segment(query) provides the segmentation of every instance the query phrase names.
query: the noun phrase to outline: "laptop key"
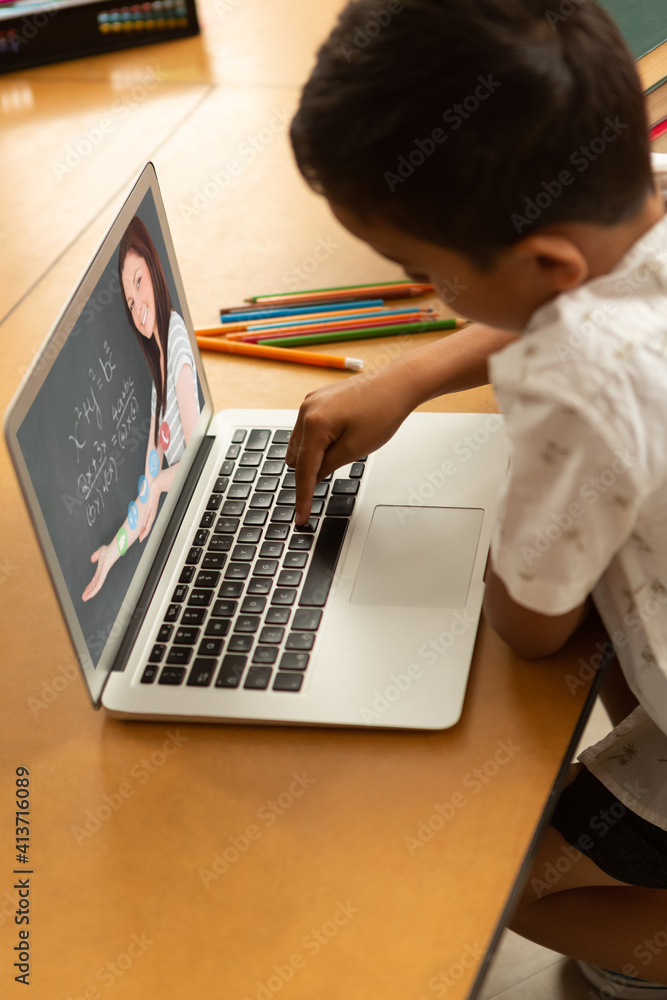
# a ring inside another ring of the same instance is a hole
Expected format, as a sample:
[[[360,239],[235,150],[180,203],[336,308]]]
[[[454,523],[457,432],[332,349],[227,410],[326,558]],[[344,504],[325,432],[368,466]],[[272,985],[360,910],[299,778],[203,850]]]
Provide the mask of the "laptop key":
[[[252,545],[243,545],[237,544],[234,548],[231,555],[231,559],[235,561],[252,561],[256,554],[256,547]]]
[[[229,482],[228,477],[218,476],[212,489],[214,493],[224,493],[228,486]]]
[[[254,567],[254,574],[257,576],[274,576],[278,569],[278,559],[262,559],[257,561]]]
[[[351,515],[355,502],[355,496],[339,495],[332,495],[329,500],[325,512],[328,517],[345,518]]]
[[[197,641],[201,630],[197,627],[186,626],[182,626],[177,629],[173,640],[175,644],[182,645],[194,645]]]
[[[277,626],[265,626],[261,631],[258,639],[259,643],[266,644],[278,644],[282,642],[284,635],[285,629]]]
[[[248,674],[244,683],[244,688],[249,689],[265,690],[269,684],[272,672],[271,667],[257,666],[250,666]]]
[[[215,688],[238,688],[247,660],[247,656],[228,654],[223,657],[221,668],[215,683]]]
[[[300,585],[303,575],[303,571],[296,569],[284,569],[278,574],[277,585],[279,587],[297,587]]]
[[[197,657],[194,662],[187,680],[186,686],[206,687],[210,685],[214,675],[217,663],[215,659],[204,657]]]
[[[217,570],[201,569],[198,574],[195,583],[196,587],[214,588],[218,585],[220,577],[220,572]],[[206,558],[211,558],[207,556]]]
[[[363,462],[355,462],[351,465],[349,474],[350,478],[354,478],[357,479],[362,477],[365,469],[365,466]]]
[[[202,570],[221,570],[225,565],[227,557],[225,552],[209,551],[204,556],[202,563]],[[219,577],[219,572],[213,575]],[[199,581],[199,575],[197,579]]]
[[[262,475],[257,481],[256,486],[256,490],[262,492],[274,492],[278,488],[279,480],[278,476],[268,476]]]
[[[161,661],[163,659],[166,648],[166,646],[162,644],[156,643],[153,647],[149,656],[149,660],[156,663]]]
[[[265,618],[266,625],[286,625],[289,621],[291,613],[291,609],[289,607],[281,606],[273,606],[268,609]]]
[[[236,598],[240,597],[243,591],[243,583],[239,581],[223,581],[218,592],[218,596],[221,598]]]
[[[215,601],[211,614],[214,617],[228,618],[234,615],[238,606],[238,602],[234,600],[219,599]]]
[[[192,546],[189,551],[187,557],[186,562],[191,565],[195,565],[200,561],[203,550],[201,547],[196,546]]]
[[[282,555],[284,548],[284,543],[277,541],[265,541],[261,547],[259,554],[261,558],[265,559],[278,558]]]
[[[202,624],[206,615],[206,608],[185,608],[181,621],[182,625],[194,626],[198,626]]]
[[[261,471],[261,475],[274,476],[278,476],[282,474],[285,468],[285,463],[281,460],[266,460],[262,466]]]
[[[273,540],[282,541],[286,540],[290,531],[290,524],[270,523],[266,530],[265,536],[266,540]]]
[[[247,591],[248,594],[261,595],[265,595],[270,592],[273,582],[271,577],[254,577],[249,580]]]
[[[216,533],[235,533],[237,530],[240,522],[238,517],[221,516],[218,519],[215,529]]]
[[[257,469],[250,467],[244,466],[237,469],[234,475],[234,483],[253,483],[257,475]]]
[[[315,517],[311,517],[303,524],[294,526],[295,532],[300,532],[312,534],[316,531],[319,523],[319,518]]]
[[[206,624],[205,634],[208,636],[224,638],[228,633],[231,622],[228,618],[213,618]]]
[[[197,656],[214,657],[219,656],[222,650],[223,644],[223,640],[220,638],[211,638],[210,637],[202,639],[202,640],[197,651]]]
[[[216,534],[211,537],[208,543],[207,549],[209,553],[214,552],[228,552],[231,548],[233,541],[231,533],[221,534]],[[230,519],[237,522],[238,525],[238,519]]]
[[[291,550],[308,551],[312,548],[313,542],[313,537],[309,534],[293,534],[288,543],[288,549]]]
[[[157,637],[157,641],[160,643],[168,641],[173,631],[173,625],[167,624],[163,624],[160,628]]]
[[[271,521],[282,523],[289,523],[293,520],[295,511],[294,507],[280,506],[276,506],[271,513]]]
[[[140,683],[144,684],[148,683],[152,683],[157,675],[159,668],[157,664],[149,663],[146,667],[143,673],[141,678]]]
[[[185,667],[179,667],[173,666],[169,667],[165,666],[161,671],[158,682],[159,684],[174,685],[180,685],[185,677],[186,671]]]
[[[315,640],[315,636],[312,632],[308,633],[291,632],[289,635],[285,644],[285,649],[288,650],[308,651],[312,649]]]
[[[192,648],[188,646],[175,646],[169,651],[166,662],[169,664],[178,665],[185,665],[189,663],[193,652]]]
[[[271,599],[271,604],[276,605],[291,606],[294,602],[296,598],[296,589],[289,589],[281,588],[275,590]]]
[[[286,569],[303,569],[306,565],[308,561],[308,553],[301,551],[288,551],[283,560],[283,567]]]
[[[299,692],[303,683],[303,674],[292,672],[284,672],[279,670],[274,681],[272,690],[276,691],[293,692]]]
[[[264,456],[259,452],[254,452],[246,451],[240,456],[239,465],[242,467],[252,467],[257,469],[262,462]]]
[[[320,624],[322,616],[322,611],[315,608],[299,608],[295,613],[292,625],[293,629],[301,631],[309,630],[313,631],[317,630]]]
[[[249,505],[251,509],[257,509],[268,510],[273,504],[273,493],[255,493],[252,497]]]
[[[246,653],[251,649],[254,640],[253,635],[239,634],[238,633],[231,636],[228,643],[228,651],[231,653]]]
[[[262,596],[248,595],[243,600],[240,610],[242,614],[260,614],[264,611],[266,604],[266,597]]]
[[[175,622],[178,618],[181,609],[179,603],[171,603],[168,607],[164,617],[165,622]],[[185,588],[186,593],[188,588]]]
[[[240,444],[236,443],[229,446],[226,454],[226,459],[237,459],[241,451]]]
[[[311,563],[304,582],[299,602],[299,606],[323,607],[326,603],[334,574],[347,529],[348,523],[347,519],[335,517],[325,517],[311,557]]]
[[[225,578],[228,579],[244,580],[248,577],[250,570],[250,565],[246,563],[230,563],[225,571]]]
[[[203,515],[200,522],[200,528],[207,529],[211,528],[214,522],[215,518],[215,512],[207,510]]]
[[[242,428],[235,431],[232,437],[232,443],[240,444],[244,441],[247,433],[245,429]]]
[[[207,510],[212,511],[218,510],[221,504],[222,498],[222,493],[213,493],[210,497],[207,504]]]
[[[281,444],[272,444],[268,449],[266,453],[267,459],[272,460],[281,460],[285,458],[287,449],[287,445]]]
[[[268,511],[264,509],[249,509],[244,518],[244,525],[249,526],[263,526],[267,519]]]
[[[269,430],[257,429],[252,429],[249,435],[245,445],[246,450],[251,451],[263,451],[266,447],[270,440],[271,434]]]
[[[278,655],[277,647],[268,645],[266,646],[256,646],[252,659],[252,664],[274,664]]]
[[[332,488],[332,494],[339,495],[357,495],[359,488],[359,481],[356,479],[343,478],[334,480]]]
[[[250,544],[255,545],[261,540],[261,529],[257,527],[244,527],[239,531],[238,538],[238,543],[243,544]]]
[[[219,471],[219,475],[229,477],[233,473],[235,466],[234,461],[229,460],[225,460]]]
[[[290,440],[292,431],[288,429],[278,429],[273,433],[272,444],[288,444]]]
[[[207,589],[193,589],[188,601],[188,605],[198,607],[208,607],[213,599],[213,590]]]
[[[306,669],[309,661],[309,654],[304,652],[284,652],[279,665],[281,670],[297,670],[302,671]]]
[[[258,616],[248,615],[239,615],[234,624],[234,632],[251,633],[255,633],[259,627],[260,619]]]
[[[237,500],[247,500],[250,495],[252,488],[250,484],[234,484],[229,487],[227,495],[230,501]]]
[[[226,500],[222,506],[221,511],[221,515],[228,517],[239,517],[245,512],[245,502],[238,500]]]

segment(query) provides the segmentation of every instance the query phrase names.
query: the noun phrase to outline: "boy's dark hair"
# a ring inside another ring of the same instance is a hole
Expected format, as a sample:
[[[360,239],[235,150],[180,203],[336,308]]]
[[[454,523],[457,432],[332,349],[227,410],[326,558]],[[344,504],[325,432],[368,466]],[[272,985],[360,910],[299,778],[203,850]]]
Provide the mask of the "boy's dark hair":
[[[532,231],[557,223],[584,222],[610,226],[636,214],[652,187],[645,103],[633,60],[614,22],[595,0],[568,0],[566,16],[555,0],[354,0],[342,11],[337,25],[321,49],[290,132],[299,169],[312,188],[366,220],[376,214],[410,234],[465,254],[480,267],[490,267],[496,254]]]

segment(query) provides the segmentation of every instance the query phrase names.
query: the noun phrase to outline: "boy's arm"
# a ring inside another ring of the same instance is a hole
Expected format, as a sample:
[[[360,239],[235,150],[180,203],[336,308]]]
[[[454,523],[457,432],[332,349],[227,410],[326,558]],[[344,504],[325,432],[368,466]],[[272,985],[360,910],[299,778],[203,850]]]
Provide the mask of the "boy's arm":
[[[577,629],[589,612],[592,605],[590,598],[565,614],[550,616],[533,611],[517,603],[510,595],[502,580],[498,577],[489,562],[484,600],[484,614],[487,621],[516,654],[525,659],[535,659],[551,655],[559,650]]]
[[[422,403],[439,395],[489,383],[488,357],[517,338],[515,334],[476,324],[452,334],[442,340],[410,351],[380,369],[316,390],[308,395],[302,404],[287,451],[286,462],[296,472],[296,522],[300,524],[307,520],[316,483],[338,468],[375,450],[391,438],[411,411]]]

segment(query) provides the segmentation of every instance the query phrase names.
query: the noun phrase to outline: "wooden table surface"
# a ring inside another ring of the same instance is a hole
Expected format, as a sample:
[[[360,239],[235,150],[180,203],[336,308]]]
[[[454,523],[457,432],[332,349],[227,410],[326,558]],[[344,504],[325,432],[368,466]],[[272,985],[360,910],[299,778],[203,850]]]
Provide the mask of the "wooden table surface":
[[[29,768],[32,796],[30,928],[32,997],[41,1000],[97,999],[300,1000],[420,1000],[440,996],[464,1000],[478,976],[583,711],[592,672],[588,665],[599,635],[590,627],[559,656],[535,665],[515,658],[485,623],[480,629],[463,716],[455,728],[437,733],[123,723],[108,719],[89,705],[3,442],[0,448],[1,768],[0,793],[0,994],[23,997],[13,964],[20,926],[16,924],[14,769]],[[5,184],[0,232],[0,406],[4,411],[29,363],[146,158],[156,164],[195,325],[215,323],[217,308],[254,293],[393,278],[401,273],[344,232],[295,172],[286,129],[317,46],[333,23],[340,1],[219,0],[200,4],[201,37],[0,76],[0,170]],[[204,360],[216,406],[296,407],[310,388],[351,375],[331,370],[209,355]],[[372,369],[428,337],[355,343],[354,352]],[[432,402],[424,408],[494,412],[494,393],[488,387]],[[242,163],[237,177],[225,179],[230,160]],[[332,351],[351,354],[350,345],[330,345]]]

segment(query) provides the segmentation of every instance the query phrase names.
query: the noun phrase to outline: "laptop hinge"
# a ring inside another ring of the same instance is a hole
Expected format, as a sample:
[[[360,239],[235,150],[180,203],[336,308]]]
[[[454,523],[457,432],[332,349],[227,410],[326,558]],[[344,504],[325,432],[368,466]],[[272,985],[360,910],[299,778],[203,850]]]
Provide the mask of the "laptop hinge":
[[[165,566],[177,535],[182,523],[215,439],[212,435],[207,435],[202,441],[168,524],[154,561],[113,663],[111,670],[116,672],[124,670]]]

